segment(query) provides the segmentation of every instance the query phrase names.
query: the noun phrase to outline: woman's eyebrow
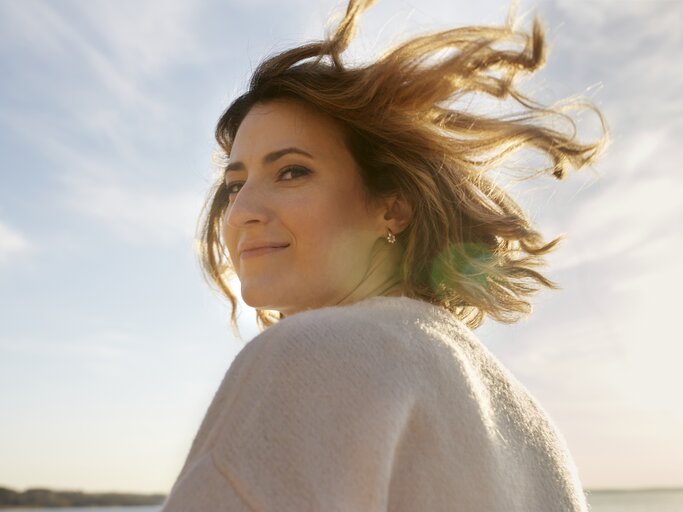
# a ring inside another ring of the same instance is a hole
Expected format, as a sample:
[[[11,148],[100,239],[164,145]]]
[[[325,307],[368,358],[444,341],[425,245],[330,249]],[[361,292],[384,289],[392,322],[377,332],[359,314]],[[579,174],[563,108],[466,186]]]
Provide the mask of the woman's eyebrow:
[[[290,147],[274,151],[264,156],[263,161],[264,164],[271,163],[284,156],[291,153],[299,154],[307,157],[313,159],[313,156],[309,153],[297,147]],[[245,170],[245,166],[243,162],[237,161],[236,162],[232,162],[226,166],[225,170],[226,172],[231,171]]]

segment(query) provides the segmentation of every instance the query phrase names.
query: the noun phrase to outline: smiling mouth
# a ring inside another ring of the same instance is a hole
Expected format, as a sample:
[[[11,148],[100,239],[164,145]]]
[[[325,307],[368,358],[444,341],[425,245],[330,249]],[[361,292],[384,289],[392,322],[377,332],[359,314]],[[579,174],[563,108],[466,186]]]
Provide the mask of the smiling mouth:
[[[258,256],[272,253],[280,251],[285,249],[289,247],[289,245],[284,246],[278,246],[276,247],[272,246],[264,247],[248,250],[243,251],[240,256],[242,258],[250,258]]]

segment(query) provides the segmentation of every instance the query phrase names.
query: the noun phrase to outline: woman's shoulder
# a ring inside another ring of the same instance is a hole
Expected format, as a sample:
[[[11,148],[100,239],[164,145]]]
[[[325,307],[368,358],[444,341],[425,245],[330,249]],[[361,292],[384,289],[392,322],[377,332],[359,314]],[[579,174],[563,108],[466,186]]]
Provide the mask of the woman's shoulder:
[[[257,367],[279,368],[284,372],[293,367],[316,368],[320,370],[327,368],[334,374],[334,369],[339,367],[371,377],[395,372],[398,364],[413,359],[411,345],[403,324],[407,319],[400,311],[411,309],[406,301],[417,302],[410,299],[395,297],[374,297],[349,305],[339,305],[304,311],[283,319],[267,328],[246,344],[235,359],[234,366],[248,365],[250,360],[258,361]]]
[[[267,383],[278,388],[282,386],[301,386],[315,390],[318,399],[333,394],[338,401],[347,396],[362,397],[375,403],[410,403],[424,384],[428,366],[410,341],[400,323],[405,320],[399,312],[409,306],[408,299],[384,297],[376,297],[350,305],[335,306],[306,311],[281,320],[269,327],[247,343],[234,361],[240,360],[229,373],[239,374],[261,389],[267,389]],[[348,403],[356,403],[355,399]]]
[[[285,343],[304,343],[309,340],[318,344],[359,343],[366,345],[381,345],[385,343],[399,343],[408,336],[413,338],[417,331],[444,330],[459,330],[464,326],[443,309],[423,301],[406,297],[375,296],[347,305],[330,306],[302,312],[281,320],[267,329],[255,338],[272,338]]]
[[[257,336],[251,342],[265,347],[269,346],[281,353],[286,357],[299,357],[301,351],[312,352],[323,358],[326,355],[344,358],[369,356],[372,351],[380,350],[388,344],[401,342],[395,331],[395,323],[399,316],[395,310],[396,297],[373,297],[350,305],[337,305],[304,311],[283,319],[269,327]]]
[[[401,296],[373,296],[352,304],[331,306],[305,311],[279,321],[272,326],[280,328],[286,327],[291,330],[316,330],[332,328],[336,328],[340,325],[351,327],[359,324],[366,328],[369,324],[382,327],[401,326],[423,323],[439,324],[444,323],[454,323],[464,327],[464,325],[445,309],[422,300]]]
[[[418,378],[420,370],[428,373],[437,360],[444,358],[444,349],[453,357],[452,345],[457,345],[473,351],[478,343],[468,328],[444,309],[421,300],[404,297],[375,296],[349,305],[327,307],[302,312],[281,320],[261,333],[250,342],[254,349],[276,353],[278,358],[294,360],[315,360],[316,364],[325,364],[325,361],[346,362],[349,366],[360,367],[371,365],[376,371],[383,370],[389,373],[399,367]]]

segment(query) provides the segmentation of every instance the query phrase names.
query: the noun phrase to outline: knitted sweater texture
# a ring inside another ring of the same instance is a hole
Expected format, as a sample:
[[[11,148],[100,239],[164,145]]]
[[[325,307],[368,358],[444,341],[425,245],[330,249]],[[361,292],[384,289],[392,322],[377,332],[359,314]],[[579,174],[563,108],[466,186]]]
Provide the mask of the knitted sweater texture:
[[[161,512],[447,512],[584,512],[588,510],[577,472],[562,436],[537,402],[464,325],[440,307],[405,297],[372,297],[351,305],[330,307],[299,313],[276,323],[247,343],[232,362],[205,416],[182,469]]]

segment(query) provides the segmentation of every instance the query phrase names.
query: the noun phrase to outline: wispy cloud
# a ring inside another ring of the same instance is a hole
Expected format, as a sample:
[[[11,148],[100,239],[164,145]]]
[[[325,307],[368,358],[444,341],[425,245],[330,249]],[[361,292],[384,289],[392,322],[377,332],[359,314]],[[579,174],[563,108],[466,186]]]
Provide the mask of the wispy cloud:
[[[568,237],[564,246],[551,260],[556,270],[564,270],[592,262],[612,265],[615,259],[631,253],[640,247],[656,245],[660,239],[668,239],[673,227],[683,223],[683,203],[679,200],[683,186],[683,177],[673,169],[681,155],[676,136],[669,130],[661,129],[657,131],[632,133],[614,143],[608,156],[600,167],[602,178],[584,198],[577,197],[577,208],[565,223]],[[651,262],[644,260],[636,267],[630,267],[631,272],[637,274],[641,270],[647,271]],[[671,251],[680,250],[683,242],[680,238]]]
[[[28,141],[41,136],[40,149],[52,163],[51,178],[62,186],[51,195],[52,201],[101,222],[127,242],[166,243],[193,236],[204,193],[192,187],[171,184],[169,178],[188,171],[168,153],[179,148],[183,138],[183,126],[177,122],[186,106],[162,99],[159,88],[181,66],[189,63],[195,65],[212,54],[198,42],[200,34],[195,27],[197,5],[183,1],[171,0],[161,10],[156,2],[145,1],[128,4],[66,2],[58,4],[29,0],[21,3],[1,3],[0,11],[4,18],[0,25],[7,31],[2,38],[24,57],[24,66],[17,70],[35,97],[48,98],[48,108],[25,109],[21,101],[6,105],[1,116],[4,125]],[[42,67],[43,81],[27,75],[32,68]],[[185,185],[189,179],[176,179]],[[67,69],[57,69],[60,62]]]
[[[541,5],[544,16],[552,28],[551,41],[550,67],[562,77],[564,83],[573,90],[599,81],[605,85],[599,98],[619,136],[621,130],[634,131],[661,126],[663,120],[670,127],[683,127],[683,103],[678,99],[683,85],[683,75],[676,64],[680,59],[680,50],[683,45],[683,2],[623,2],[616,4],[609,0],[581,3],[580,8],[570,0],[551,0]]]
[[[22,235],[19,231],[0,221],[0,265],[6,264],[18,256],[27,252],[33,248],[33,246],[24,235]]]
[[[678,390],[683,388],[683,376],[678,369],[683,350],[674,340],[678,328],[678,291],[683,284],[683,271],[677,260],[683,248],[680,226],[683,222],[683,175],[677,165],[683,158],[683,103],[680,99],[683,75],[675,64],[683,47],[683,4],[676,2],[582,2],[580,7],[569,0],[552,0],[538,6],[548,29],[551,46],[544,85],[560,95],[571,94],[597,84],[603,86],[591,97],[604,112],[612,130],[613,142],[597,165],[588,187],[584,176],[574,176],[552,187],[552,201],[546,201],[538,223],[548,235],[566,234],[564,243],[548,258],[551,275],[563,288],[538,297],[534,316],[516,327],[489,327],[484,333],[502,359],[558,420],[571,445],[585,481],[591,485],[680,485],[680,477],[673,476],[682,463],[681,454],[665,448],[680,445],[680,429],[683,419]],[[631,462],[615,466],[614,460],[630,449],[635,451]],[[533,194],[538,205],[545,200],[546,189]]]
[[[574,92],[597,82],[604,86],[593,97],[605,114],[612,130],[612,144],[597,165],[597,179],[586,190],[575,190],[579,180],[570,180],[562,186],[574,190],[571,200],[562,205],[567,211],[551,210],[552,225],[567,233],[566,245],[551,258],[554,269],[565,270],[592,262],[614,265],[614,259],[641,246],[656,246],[662,240],[668,240],[673,228],[683,222],[683,204],[679,199],[683,186],[683,174],[677,171],[677,164],[683,156],[679,142],[683,136],[683,104],[680,100],[680,91],[683,87],[683,75],[674,64],[683,46],[683,4],[667,1],[665,10],[660,2],[626,2],[617,6],[606,0],[580,4],[581,8],[566,0],[552,0],[541,4],[541,15],[550,29],[551,50],[548,67],[552,82]],[[647,270],[651,262],[643,261],[636,267],[629,267],[632,274]]]
[[[104,2],[54,4],[49,2],[28,0],[20,3],[2,3],[2,10],[7,38],[22,51],[32,53],[49,65],[51,61],[67,62],[69,66],[86,73],[89,80],[95,79],[99,86],[123,104],[143,107],[152,112],[163,112],[164,106],[153,94],[145,91],[144,80],[168,71],[175,65],[202,57],[203,53],[192,34],[191,26],[194,21],[192,6],[189,2],[175,1],[165,2],[163,10],[154,2],[144,1],[133,4],[115,4]],[[69,96],[59,89],[57,96],[65,99]],[[83,90],[91,85],[83,83]]]
[[[124,240],[137,243],[170,243],[180,240],[192,239],[195,234],[196,222],[203,203],[203,195],[192,191],[165,191],[139,190],[112,177],[73,174],[64,176],[64,183],[68,191],[63,200],[66,205],[86,215],[103,222]]]

